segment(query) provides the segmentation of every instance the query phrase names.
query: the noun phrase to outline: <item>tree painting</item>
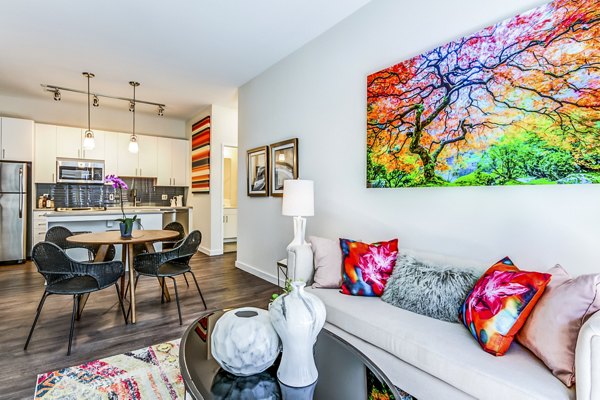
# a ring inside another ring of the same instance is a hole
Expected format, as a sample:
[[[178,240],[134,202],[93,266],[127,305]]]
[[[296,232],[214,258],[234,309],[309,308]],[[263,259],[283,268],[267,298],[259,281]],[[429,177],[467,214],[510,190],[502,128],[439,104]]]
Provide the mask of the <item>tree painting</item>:
[[[367,80],[367,187],[448,186],[542,184],[600,183],[600,0],[557,0],[411,59],[370,75]]]

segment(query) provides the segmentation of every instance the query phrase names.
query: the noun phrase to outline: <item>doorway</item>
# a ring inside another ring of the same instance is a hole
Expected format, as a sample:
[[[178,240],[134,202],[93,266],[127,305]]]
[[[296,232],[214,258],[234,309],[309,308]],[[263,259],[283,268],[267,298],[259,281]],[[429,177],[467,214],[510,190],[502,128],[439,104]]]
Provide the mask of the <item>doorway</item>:
[[[237,251],[237,213],[238,179],[238,148],[233,146],[228,146],[224,145],[223,148],[223,235],[223,252],[225,253]]]

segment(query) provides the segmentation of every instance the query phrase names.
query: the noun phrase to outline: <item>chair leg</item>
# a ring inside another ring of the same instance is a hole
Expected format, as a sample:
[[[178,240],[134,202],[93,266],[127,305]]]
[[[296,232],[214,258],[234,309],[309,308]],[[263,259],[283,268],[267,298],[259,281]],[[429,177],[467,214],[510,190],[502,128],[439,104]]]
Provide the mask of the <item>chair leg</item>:
[[[194,280],[195,284],[200,295],[205,309],[207,309],[207,306],[201,291],[194,273],[190,270],[191,271],[188,271],[192,276]]]
[[[116,289],[119,302],[123,317],[124,317],[126,326],[128,323],[127,316],[124,307],[123,300],[121,296],[121,294],[118,283],[116,281],[115,283],[115,287]]]
[[[185,274],[183,274],[184,278],[186,282],[187,287],[189,288],[189,283],[187,278]]]
[[[167,278],[162,278],[162,280],[159,278],[158,278],[161,284],[161,304],[164,304],[165,300],[164,292],[165,288],[165,279]]]
[[[26,350],[31,339],[34,329],[36,325],[43,306],[47,297],[49,293],[45,291],[38,305],[35,318],[24,347],[24,350]]]
[[[176,298],[177,308],[178,309],[179,321],[180,325],[182,325],[182,319],[181,315],[180,306],[177,288],[176,280],[174,277],[170,277],[173,281]]]
[[[124,291],[123,300],[126,300],[127,298],[127,293],[129,292],[130,284],[129,279],[128,281]],[[137,287],[137,282],[139,278],[139,274],[136,274],[136,277],[134,283],[134,292]]]
[[[73,299],[73,310],[72,314],[70,331],[68,349],[67,355],[69,356],[71,354],[71,350],[73,334],[74,330],[75,318],[77,312],[79,301],[79,296],[74,294]]]

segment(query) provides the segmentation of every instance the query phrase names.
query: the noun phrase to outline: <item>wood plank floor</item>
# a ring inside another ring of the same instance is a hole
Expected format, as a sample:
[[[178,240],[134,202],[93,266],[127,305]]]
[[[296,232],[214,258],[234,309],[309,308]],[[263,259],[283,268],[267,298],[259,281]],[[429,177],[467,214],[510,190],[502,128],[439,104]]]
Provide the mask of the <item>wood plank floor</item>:
[[[160,291],[156,279],[141,277],[136,291],[137,325],[125,325],[119,309],[115,290],[111,288],[91,294],[80,321],[76,322],[71,356],[66,356],[72,301],[72,296],[50,296],[47,300],[27,351],[23,347],[34,317],[36,308],[43,292],[44,281],[32,262],[20,265],[0,266],[0,399],[32,399],[37,374],[62,368],[148,346],[181,337],[185,329],[204,308],[192,281],[188,289],[182,276],[177,279],[184,325],[179,325],[176,305],[171,281],[167,279],[173,302],[160,304]],[[229,253],[222,256],[210,257],[200,254],[194,256],[191,263],[198,280],[209,309],[246,306],[266,307],[272,294],[277,290],[276,286],[234,267],[236,253]]]

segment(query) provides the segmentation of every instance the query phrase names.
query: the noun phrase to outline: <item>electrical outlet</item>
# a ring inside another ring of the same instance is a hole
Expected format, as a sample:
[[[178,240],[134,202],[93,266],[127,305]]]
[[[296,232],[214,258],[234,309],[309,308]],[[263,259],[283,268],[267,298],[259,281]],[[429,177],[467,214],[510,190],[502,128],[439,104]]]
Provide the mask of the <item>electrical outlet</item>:
[[[168,195],[166,194],[162,194],[161,199],[164,200],[168,200]]]

